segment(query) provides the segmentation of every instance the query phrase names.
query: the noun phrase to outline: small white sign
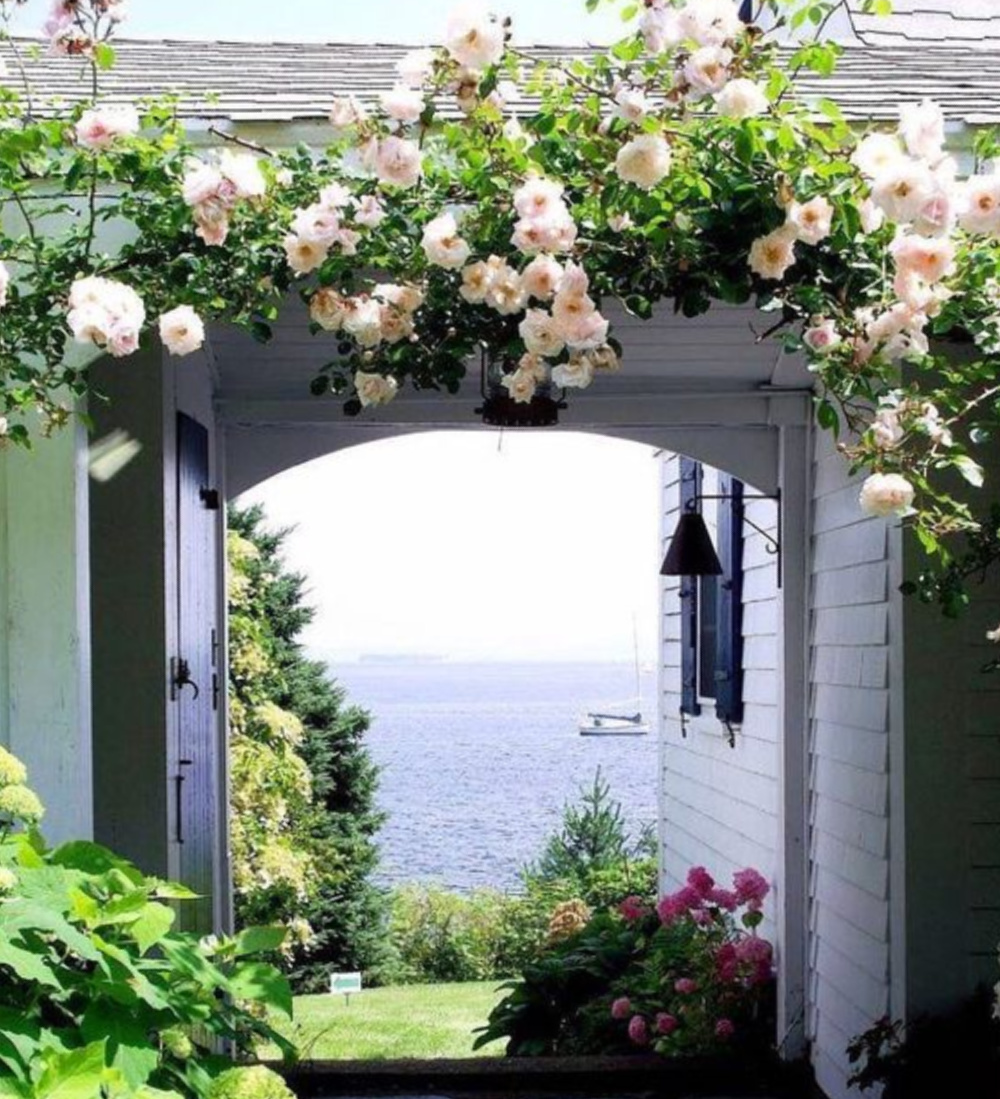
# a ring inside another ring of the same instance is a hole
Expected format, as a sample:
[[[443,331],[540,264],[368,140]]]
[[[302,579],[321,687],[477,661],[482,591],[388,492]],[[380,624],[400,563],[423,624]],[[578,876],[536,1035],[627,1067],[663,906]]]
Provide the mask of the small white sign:
[[[343,994],[349,1004],[351,995],[362,992],[362,973],[333,973],[330,980],[330,994]]]

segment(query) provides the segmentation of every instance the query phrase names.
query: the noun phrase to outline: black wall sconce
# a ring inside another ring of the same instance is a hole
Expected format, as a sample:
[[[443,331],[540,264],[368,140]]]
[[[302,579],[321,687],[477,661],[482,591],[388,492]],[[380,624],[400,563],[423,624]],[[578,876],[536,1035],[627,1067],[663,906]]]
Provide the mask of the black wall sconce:
[[[699,495],[688,500],[684,511],[679,520],[660,571],[662,576],[720,576],[724,570],[699,507],[703,500],[733,500],[731,495]],[[782,587],[782,519],[781,490],[774,494],[743,494],[742,500],[770,500],[777,503],[777,535],[772,535],[743,514],[741,520],[764,538],[766,551],[777,558],[777,586]]]

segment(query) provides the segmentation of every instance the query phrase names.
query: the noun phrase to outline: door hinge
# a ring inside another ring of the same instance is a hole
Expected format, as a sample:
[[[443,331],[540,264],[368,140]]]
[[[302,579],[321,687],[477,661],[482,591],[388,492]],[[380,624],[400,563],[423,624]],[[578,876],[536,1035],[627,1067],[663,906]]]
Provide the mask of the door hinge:
[[[219,707],[220,691],[220,681],[218,673],[213,673],[212,682],[212,703],[213,711],[218,711]]]

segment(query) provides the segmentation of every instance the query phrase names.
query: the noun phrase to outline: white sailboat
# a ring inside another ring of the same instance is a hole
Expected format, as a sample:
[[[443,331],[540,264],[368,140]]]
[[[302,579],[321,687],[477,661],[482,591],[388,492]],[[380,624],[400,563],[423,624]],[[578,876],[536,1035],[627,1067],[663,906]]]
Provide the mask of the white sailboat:
[[[580,717],[579,732],[581,736],[602,736],[631,737],[649,735],[650,725],[644,718],[642,712],[641,674],[639,657],[636,618],[633,614],[633,632],[636,694],[633,700],[622,703],[609,703],[586,713]]]

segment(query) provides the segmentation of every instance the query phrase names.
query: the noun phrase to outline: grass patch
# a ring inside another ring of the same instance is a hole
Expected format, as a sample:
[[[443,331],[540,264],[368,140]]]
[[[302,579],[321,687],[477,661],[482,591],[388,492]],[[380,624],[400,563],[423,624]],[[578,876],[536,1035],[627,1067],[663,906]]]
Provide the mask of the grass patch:
[[[348,1007],[343,996],[319,995],[296,998],[294,1022],[281,1024],[280,1029],[299,1046],[304,1060],[350,1060],[437,1059],[500,1056],[504,1050],[502,1041],[474,1052],[475,1030],[483,1025],[502,994],[494,982],[404,986],[367,990],[353,997]]]

